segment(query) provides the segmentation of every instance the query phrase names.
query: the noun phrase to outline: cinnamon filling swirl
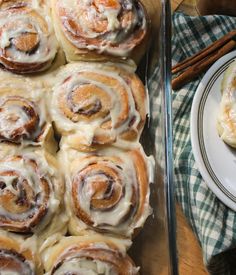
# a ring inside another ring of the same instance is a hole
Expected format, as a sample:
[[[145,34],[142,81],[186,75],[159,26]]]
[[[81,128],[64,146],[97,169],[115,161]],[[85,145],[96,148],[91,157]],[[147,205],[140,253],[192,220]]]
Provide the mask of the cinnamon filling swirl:
[[[80,205],[82,201],[77,199],[77,198],[81,196],[77,193],[83,194],[85,192],[90,192],[90,209],[93,211],[105,211],[110,210],[118,204],[123,196],[124,189],[122,185],[121,179],[119,177],[119,171],[114,167],[109,167],[104,159],[103,166],[96,164],[92,164],[88,167],[84,169],[73,179],[72,184],[72,194],[77,214],[82,220],[88,224],[93,225],[93,222],[90,217],[83,209],[83,205]]]
[[[146,92],[141,82],[136,75],[114,66],[101,66],[94,64],[94,66],[78,64],[79,65],[71,65],[65,68],[65,75],[68,67],[68,76],[54,88],[52,115],[57,127],[62,134],[71,135],[71,147],[80,149],[84,146],[90,147],[114,143],[118,144],[120,140],[125,141],[133,141],[138,139],[143,128],[146,117],[147,110],[146,103]],[[70,68],[74,69],[70,74]]]
[[[117,152],[117,156],[91,156],[83,157],[72,163],[73,171],[71,182],[71,191],[68,193],[72,201],[72,215],[75,215],[74,219],[85,224],[89,228],[101,232],[111,233],[119,235],[132,235],[135,228],[142,226],[147,217],[150,213],[149,201],[149,177],[146,164],[144,158],[138,150],[134,150],[126,153],[121,153]]]
[[[31,140],[33,141],[37,139],[37,135],[40,135],[40,119],[38,113],[37,113],[35,104],[29,100],[22,97],[14,96],[11,96],[0,99],[0,141],[8,141],[16,143],[20,143],[24,140]]]
[[[27,157],[19,156],[13,156],[0,161],[0,227],[13,232],[33,233],[35,227],[36,227],[40,224],[46,215],[48,210],[51,195],[52,198],[52,194],[50,179],[43,173],[35,160]]]
[[[14,4],[11,3],[3,3],[3,7],[0,6],[0,63],[8,70],[18,73],[31,73],[45,70],[52,63],[57,51],[57,44],[50,25],[49,17],[45,14],[45,11],[38,9],[34,9],[34,7],[27,3],[19,1]]]
[[[5,274],[13,274],[30,275],[34,275],[35,273],[31,268],[31,266],[30,265],[22,254],[20,254],[12,249],[13,250],[1,249],[0,247],[0,274],[4,275]]]
[[[31,0],[1,0],[0,3],[0,10],[14,9],[22,7],[25,7],[33,1]]]
[[[147,25],[146,12],[140,2],[131,0],[122,1],[116,0],[95,0],[89,1],[81,0],[79,1],[71,0],[67,2],[60,0],[56,2],[56,10],[57,14],[60,19],[61,26],[66,37],[71,43],[79,49],[84,50],[94,51],[98,53],[102,53],[119,56],[128,56],[131,51],[134,48],[142,42],[147,32]]]
[[[57,263],[53,268],[50,274],[59,275],[67,275],[92,274],[123,275],[132,275],[137,274],[137,268],[135,268],[132,261],[128,256],[123,254],[114,248],[110,247],[106,244],[102,243],[92,243],[92,241],[90,245],[83,244],[76,246],[71,245],[71,247],[67,248],[61,256],[59,261]]]

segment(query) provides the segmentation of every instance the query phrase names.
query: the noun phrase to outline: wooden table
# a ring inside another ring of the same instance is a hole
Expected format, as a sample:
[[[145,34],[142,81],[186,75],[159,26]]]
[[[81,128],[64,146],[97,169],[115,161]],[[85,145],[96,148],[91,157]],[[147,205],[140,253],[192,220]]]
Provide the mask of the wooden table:
[[[204,275],[208,274],[204,266],[202,258],[202,252],[199,244],[188,223],[182,212],[182,211],[179,205],[176,205],[177,223],[177,243],[179,259],[179,275]]]
[[[199,13],[196,7],[196,0],[171,0],[171,6],[173,11],[176,10],[181,11],[189,15],[195,16],[193,15],[199,15]]]
[[[199,244],[193,232],[184,216],[182,211],[179,205],[177,203],[176,207],[177,221],[177,241],[179,260],[179,271],[180,275],[204,275],[208,274],[204,266],[202,258],[202,252]],[[172,10],[176,10],[183,11],[190,15],[196,15],[198,14],[197,10],[195,6],[195,0],[171,0]]]

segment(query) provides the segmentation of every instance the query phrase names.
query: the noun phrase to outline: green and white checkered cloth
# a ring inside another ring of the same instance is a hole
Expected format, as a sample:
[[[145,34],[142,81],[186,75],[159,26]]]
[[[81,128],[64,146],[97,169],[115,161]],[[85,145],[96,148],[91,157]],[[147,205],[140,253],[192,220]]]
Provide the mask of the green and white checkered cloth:
[[[174,153],[174,165],[175,187],[177,199],[181,206],[201,245],[206,266],[211,274],[236,274],[236,213],[223,204],[212,192],[208,187],[202,178],[197,168],[192,151],[190,136],[190,114],[193,98],[200,80],[201,76],[199,78],[177,91],[173,91],[173,119]],[[196,53],[203,48],[233,29],[236,29],[236,17],[218,16],[191,17],[180,13],[174,13],[173,18],[172,65]]]
[[[190,116],[192,101],[202,75],[199,78],[177,91],[173,91],[173,127],[174,159],[174,169],[176,197],[181,206],[201,245],[205,263],[210,273],[215,275],[236,274],[236,213],[223,204],[212,192],[208,187],[202,178],[197,168],[192,151],[190,136]],[[173,16],[173,26],[172,59],[173,65],[178,62],[194,54],[231,30],[236,28],[236,18],[224,16],[218,16],[192,17],[176,12]],[[151,109],[153,119],[152,124],[155,135],[155,143],[160,144],[162,140],[160,128],[161,127],[160,114],[162,107],[161,97],[152,93],[158,90],[158,66],[149,81]],[[159,158],[164,160],[161,156],[165,153],[160,151],[160,146],[156,146],[158,152]]]

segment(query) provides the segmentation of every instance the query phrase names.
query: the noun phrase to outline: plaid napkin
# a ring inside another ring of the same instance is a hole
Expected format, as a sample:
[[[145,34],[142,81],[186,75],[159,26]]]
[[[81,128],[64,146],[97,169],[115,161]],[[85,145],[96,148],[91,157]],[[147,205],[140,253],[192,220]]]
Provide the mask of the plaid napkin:
[[[208,269],[211,274],[236,274],[236,213],[223,204],[212,192],[208,187],[202,178],[197,168],[192,151],[190,136],[190,114],[193,98],[202,75],[199,78],[177,91],[173,91],[173,122],[174,150],[174,167],[176,196],[202,247],[205,263]],[[192,17],[179,13],[173,13],[173,25],[172,58],[173,65],[178,62],[196,53],[200,50],[236,27],[236,17],[220,16],[210,16]]]

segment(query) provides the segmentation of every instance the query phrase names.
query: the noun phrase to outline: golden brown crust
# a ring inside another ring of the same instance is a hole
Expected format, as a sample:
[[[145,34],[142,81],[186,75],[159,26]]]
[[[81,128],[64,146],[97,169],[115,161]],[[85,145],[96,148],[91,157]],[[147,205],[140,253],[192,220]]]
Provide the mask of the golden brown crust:
[[[23,247],[23,242],[16,241],[18,240],[5,235],[1,231],[0,238],[0,273],[11,272],[15,274],[35,274],[42,275],[43,273],[42,265],[38,256],[29,248]]]
[[[29,159],[25,159],[20,156],[16,156],[0,161],[0,168],[3,162],[10,162],[14,167],[14,163],[19,162],[25,162],[28,167],[27,168],[31,170],[35,173],[37,178],[37,182],[40,186],[41,192],[44,194],[39,204],[38,199],[36,193],[32,190],[30,185],[27,179],[22,177],[19,173],[19,171],[10,170],[6,170],[0,171],[0,177],[2,180],[0,184],[0,188],[2,191],[0,197],[0,205],[3,206],[8,213],[22,214],[28,211],[33,208],[36,210],[28,216],[23,219],[10,219],[4,215],[0,215],[0,227],[10,231],[19,232],[30,233],[33,228],[43,219],[46,214],[48,201],[50,194],[50,189],[49,184],[46,179],[40,176],[40,174],[37,175],[38,171],[38,167],[36,161]],[[12,186],[19,194],[14,193],[9,190],[3,191],[7,186],[3,179],[5,177],[12,177],[18,180],[12,181]],[[36,206],[32,205],[36,202]]]
[[[56,162],[53,157],[39,149],[36,150],[29,148],[22,150],[16,147],[6,146],[6,150],[1,146],[3,153],[0,160],[0,228],[11,232],[32,233],[37,233],[42,232],[49,223],[53,221],[54,216],[58,214],[61,210],[61,203],[63,191],[63,184],[57,170],[59,168],[55,166]]]
[[[119,142],[128,142],[132,148],[137,145],[145,122],[147,112],[145,88],[132,69],[127,69],[124,64],[80,63],[68,66],[72,76],[62,69],[56,79],[57,84],[54,88],[54,95],[58,92],[58,107],[66,118],[74,124],[80,123],[87,126],[78,131],[77,126],[73,129],[55,119],[57,129],[70,149],[76,148],[89,154],[74,161],[68,175],[66,200],[68,208],[67,218],[64,214],[63,196],[64,188],[60,179],[60,170],[54,157],[43,150],[51,151],[50,147],[45,147],[42,141],[50,142],[53,138],[50,116],[44,116],[45,123],[40,123],[43,110],[41,103],[47,102],[49,98],[45,89],[41,101],[34,100],[33,91],[31,84],[26,93],[17,87],[20,81],[16,81],[13,93],[11,84],[2,90],[0,85],[0,126],[4,121],[4,113],[12,125],[19,120],[14,108],[19,108],[25,123],[9,130],[8,135],[0,128],[0,223],[0,228],[12,235],[22,236],[27,241],[33,236],[37,243],[37,248],[41,252],[57,235],[66,234],[66,223],[70,217],[69,234],[86,234],[82,237],[66,237],[57,244],[48,248],[49,256],[45,258],[45,271],[55,275],[65,264],[65,271],[70,273],[70,261],[85,259],[96,265],[104,264],[106,269],[121,275],[128,275],[138,274],[138,270],[125,252],[130,244],[122,248],[110,239],[110,235],[116,236],[119,241],[130,240],[136,230],[141,228],[150,213],[149,198],[149,179],[146,158],[142,150],[136,149],[125,152],[117,149],[109,151],[113,144],[123,148]],[[35,80],[40,79],[48,87],[53,83],[56,72],[45,75],[37,74],[50,66],[57,52],[57,48],[46,10],[42,6],[48,1],[14,0],[0,0],[0,64],[9,71],[18,74],[37,73]],[[65,32],[68,26],[78,34],[80,26],[70,19],[66,9],[59,9],[59,16],[54,15],[56,29],[69,61],[82,59],[98,61],[127,59],[136,56],[141,57],[145,50],[147,37],[147,16],[142,4],[137,1],[130,0],[133,9],[125,7],[118,16],[120,27],[119,34],[128,30],[124,40],[113,43],[108,42],[102,50],[104,39],[111,32],[109,24],[115,24],[116,16],[108,13],[104,27],[99,22],[91,21],[95,28],[105,28],[104,35],[98,39],[84,39],[81,43],[90,43],[93,49],[79,48],[71,43],[72,38],[77,38],[73,33],[66,37]],[[24,262],[15,271],[22,274],[32,268],[32,273],[41,274],[42,270],[37,258],[28,248],[16,246],[13,255]],[[82,201],[78,199],[80,192],[88,193],[92,191],[89,202],[92,210],[103,214],[113,210],[121,201],[121,209],[125,204],[127,208],[112,214],[118,220],[114,222],[106,217],[104,222],[98,221],[87,213]],[[103,6],[114,11],[120,2],[116,0],[94,0],[92,5],[98,9]],[[39,48],[43,43],[44,49],[53,53],[42,59],[36,56]],[[0,268],[11,262],[2,255],[1,245],[2,240],[0,235]],[[94,237],[98,232],[106,233],[106,238]],[[52,112],[57,118],[55,100],[52,104]],[[85,79],[83,83],[72,85],[77,78]],[[92,134],[85,128],[92,125],[96,125]],[[56,11],[58,0],[52,0],[54,4],[53,13]],[[40,28],[45,35],[42,40],[37,28]],[[2,39],[3,33],[10,37],[9,41]],[[82,190],[91,180],[91,184],[87,191]],[[40,146],[31,147],[30,141]],[[137,22],[131,27],[135,15]],[[23,53],[23,58],[13,58]],[[26,16],[30,23],[23,23]],[[8,114],[10,108],[14,109],[10,116]],[[64,21],[62,25],[60,20],[65,14]],[[43,240],[50,236],[49,242]],[[16,35],[11,33],[16,29]],[[22,248],[25,254],[21,256]],[[102,155],[106,150],[110,152]],[[12,252],[7,254],[11,258]],[[35,2],[39,9],[34,7]],[[51,38],[44,43],[47,37]],[[87,136],[93,139],[88,141]],[[4,19],[11,18],[9,22]],[[45,80],[48,76],[50,81]],[[14,144],[27,145],[18,146]]]
[[[108,148],[89,155],[81,154],[77,154],[69,151],[64,153],[66,155],[61,157],[61,161],[65,167],[67,162],[66,183],[67,190],[66,197],[66,204],[69,221],[69,232],[73,235],[78,235],[89,234],[95,231],[120,237],[132,237],[135,229],[142,227],[146,219],[151,214],[149,203],[149,185],[150,177],[148,167],[149,163],[141,150],[137,149],[126,151],[114,150],[114,148]],[[66,159],[67,154],[71,155]]]
[[[9,124],[13,125],[19,121],[19,113],[13,113],[9,114],[9,110],[10,110],[12,106],[18,106],[23,113],[23,115],[27,117],[26,121],[18,127],[13,127],[6,132],[6,128],[0,128],[0,141],[8,141],[18,143],[23,139],[30,139],[37,142],[42,134],[41,130],[37,137],[32,137],[37,130],[39,126],[39,114],[35,111],[36,107],[33,102],[22,97],[14,96],[9,96],[9,97],[2,99],[0,105],[0,110],[1,124],[5,118]],[[2,114],[7,113],[7,117]]]
[[[62,69],[59,75],[57,84],[54,88],[52,104],[52,116],[58,131],[67,139],[69,145],[74,148],[84,151],[90,151],[96,149],[100,146],[115,144],[122,147],[123,142],[138,141],[145,122],[147,111],[146,101],[147,101],[145,88],[140,80],[134,73],[116,65],[112,65],[92,63],[82,63],[71,64]]]
[[[50,66],[57,52],[57,43],[50,25],[50,20],[45,7],[34,7],[31,1],[3,1],[0,7],[0,62],[4,69],[20,74],[33,73],[45,70]]]
[[[147,14],[142,4],[138,1],[132,1],[120,3],[118,0],[107,1],[101,0],[91,1],[90,4],[86,4],[85,1],[70,1],[70,3],[66,4],[60,0],[52,0],[52,8],[56,33],[69,61],[87,60],[91,60],[99,61],[115,59],[125,59],[129,57],[133,58],[135,55],[136,61],[140,60],[146,48],[146,39],[148,31],[148,23]]]
[[[0,80],[0,143],[13,143],[18,144],[24,147],[31,145],[38,146],[40,145],[51,152],[55,150],[56,145],[54,140],[52,127],[50,118],[48,114],[46,101],[48,94],[40,82],[31,81],[30,79],[13,76],[9,73],[1,73]]]
[[[59,273],[60,272],[78,272],[83,270],[83,272],[93,272],[97,273],[99,268],[108,274],[131,275],[138,274],[138,270],[129,256],[124,251],[120,250],[115,240],[105,238],[97,235],[89,238],[83,237],[64,237],[54,246],[48,249],[48,250],[44,257],[46,270],[50,275]]]

